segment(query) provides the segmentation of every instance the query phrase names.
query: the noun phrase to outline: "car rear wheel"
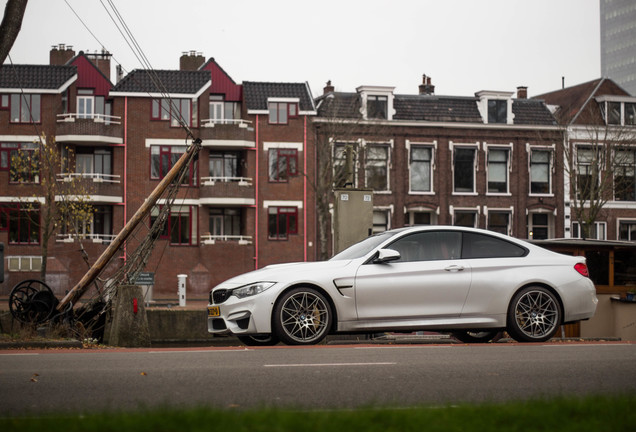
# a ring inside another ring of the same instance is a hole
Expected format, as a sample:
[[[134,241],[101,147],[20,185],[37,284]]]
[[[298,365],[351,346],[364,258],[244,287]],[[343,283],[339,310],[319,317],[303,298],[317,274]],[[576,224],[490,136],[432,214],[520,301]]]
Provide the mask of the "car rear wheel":
[[[277,336],[287,345],[303,345],[316,344],[325,338],[329,331],[333,319],[330,304],[322,293],[312,288],[306,287],[301,287],[290,290],[279,299],[274,309],[273,325]]]
[[[496,331],[477,331],[457,330],[452,333],[453,337],[458,340],[465,343],[480,343],[495,342],[499,340],[503,336],[503,332],[495,330]]]
[[[547,340],[554,336],[560,326],[561,320],[561,310],[559,302],[556,296],[549,290],[543,287],[531,286],[520,290],[512,299],[508,312],[508,333],[514,339],[520,342],[542,342]]]
[[[278,344],[279,340],[275,335],[271,334],[265,334],[261,335],[242,335],[237,337],[244,345],[249,346],[272,346]]]

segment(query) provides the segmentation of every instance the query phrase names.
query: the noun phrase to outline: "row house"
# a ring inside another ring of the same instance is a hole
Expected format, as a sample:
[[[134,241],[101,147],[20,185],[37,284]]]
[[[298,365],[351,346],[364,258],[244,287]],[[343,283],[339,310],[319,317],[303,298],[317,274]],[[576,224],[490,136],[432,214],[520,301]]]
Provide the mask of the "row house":
[[[417,95],[394,94],[394,87],[360,86],[353,92],[336,92],[330,82],[324,89],[324,94],[316,99],[319,115],[316,119],[317,145],[330,149],[325,153],[333,159],[332,182],[337,186],[344,186],[341,173],[345,164],[345,148],[350,147],[353,157],[351,187],[373,189],[374,212],[373,217],[374,231],[418,224],[443,224],[484,228],[521,238],[542,239],[563,236],[563,174],[558,168],[562,156],[556,146],[562,138],[551,112],[541,100],[527,99],[527,88],[519,87],[518,92],[482,91],[471,97],[436,96],[429,77],[425,77]]]
[[[610,79],[602,78],[538,96],[549,104],[565,134],[567,153],[565,187],[565,212],[564,216],[565,238],[581,238],[585,235],[580,223],[589,224],[587,238],[601,240],[636,241],[636,97],[632,96]],[[597,213],[588,216],[591,208],[599,207]],[[580,210],[584,216],[576,215]],[[575,185],[572,191],[569,184]]]
[[[312,178],[313,135],[309,130],[316,109],[307,83],[235,82],[212,57],[206,62],[201,53],[189,52],[182,54],[179,70],[133,70],[113,85],[110,80],[110,54],[75,55],[71,47],[58,46],[51,51],[51,65],[1,67],[0,72],[2,104],[0,111],[1,145],[0,242],[6,243],[7,276],[1,290],[7,294],[18,281],[40,277],[42,236],[39,224],[41,217],[21,208],[26,199],[36,200],[43,209],[46,204],[38,177],[28,185],[12,183],[10,162],[17,149],[36,151],[38,135],[52,137],[67,162],[59,168],[58,181],[78,177],[90,186],[90,200],[96,213],[77,233],[58,227],[47,258],[47,282],[59,296],[74,286],[161,181],[195,137],[202,140],[202,149],[187,171],[169,211],[169,221],[155,244],[155,250],[144,270],[154,273],[154,299],[176,297],[178,274],[188,275],[188,297],[206,298],[211,286],[233,276],[272,263],[315,259],[313,200],[308,179]],[[127,240],[125,254],[133,253],[162,206],[169,204],[163,198],[144,220],[143,229]],[[123,254],[113,259],[103,275],[114,272],[128,258]]]

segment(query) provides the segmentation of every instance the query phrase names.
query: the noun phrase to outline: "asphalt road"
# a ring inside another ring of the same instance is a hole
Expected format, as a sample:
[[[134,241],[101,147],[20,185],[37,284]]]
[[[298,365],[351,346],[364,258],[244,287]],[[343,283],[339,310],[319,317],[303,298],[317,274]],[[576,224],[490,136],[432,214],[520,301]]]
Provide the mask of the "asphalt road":
[[[463,401],[499,401],[560,395],[611,394],[622,392],[636,392],[636,344],[622,343],[555,343],[542,345],[493,344],[485,345],[413,345],[282,347],[252,349],[236,348],[161,349],[151,350],[80,350],[0,351],[0,415],[9,416],[63,412],[80,412],[162,406],[208,406],[237,409],[266,406],[309,409],[351,408],[373,405],[411,406],[425,404],[455,403]]]

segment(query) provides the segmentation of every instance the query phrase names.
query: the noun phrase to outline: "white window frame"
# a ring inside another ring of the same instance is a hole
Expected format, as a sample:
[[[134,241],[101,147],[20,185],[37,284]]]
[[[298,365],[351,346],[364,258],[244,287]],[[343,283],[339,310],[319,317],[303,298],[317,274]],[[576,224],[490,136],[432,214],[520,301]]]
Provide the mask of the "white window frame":
[[[473,228],[479,228],[479,217],[481,213],[481,209],[480,206],[472,207],[455,207],[451,205],[449,209],[450,214],[452,219],[452,225],[455,226],[456,218],[456,213],[475,213],[474,224]]]
[[[620,227],[621,223],[627,223],[631,225],[634,224],[636,225],[636,219],[626,218],[617,218],[616,225],[616,238],[617,240],[626,241],[632,241],[632,242],[636,241],[636,239],[622,240],[620,238]]]
[[[596,238],[587,238],[594,240],[607,240],[607,223],[600,221],[595,221],[594,224],[596,232]],[[572,221],[571,232],[571,238],[581,239],[581,232],[580,225],[578,221]]]
[[[513,206],[505,208],[491,208],[484,206],[484,212],[486,219],[485,228],[489,230],[490,222],[490,213],[506,213],[509,215],[507,229],[506,235],[512,236],[513,230],[514,212],[514,208]]]
[[[449,147],[451,164],[452,184],[452,195],[463,196],[478,196],[477,187],[477,174],[479,171],[479,156],[480,144],[479,142],[473,143],[455,143],[450,140]],[[473,172],[473,192],[455,192],[455,149],[474,149]]]
[[[484,143],[486,179],[486,186],[485,184],[486,195],[493,196],[511,196],[510,188],[511,186],[511,178],[513,154],[513,143],[505,144],[489,144],[485,142]],[[489,186],[488,186],[490,178],[489,167],[489,154],[490,150],[503,150],[507,151],[506,172],[506,192],[489,192]]]
[[[430,142],[413,142],[409,140],[406,140],[406,146],[409,163],[408,162],[409,178],[409,194],[414,195],[435,195],[434,180],[434,175],[436,167],[437,140]],[[430,187],[430,191],[415,191],[412,189],[411,178],[412,165],[411,152],[414,147],[419,148],[429,148],[431,151],[430,168],[429,166]]]
[[[367,154],[366,150],[370,147],[387,147],[387,152],[386,168],[387,170],[386,177],[387,185],[387,189],[383,190],[374,190],[373,193],[378,195],[383,194],[392,194],[391,185],[391,178],[392,156],[394,145],[394,141],[393,139],[385,141],[370,141],[362,140],[360,146],[360,147],[364,149],[364,160],[362,161],[364,174],[364,181],[365,187],[368,187],[367,174]]]
[[[532,215],[537,214],[546,214],[548,223],[547,227],[548,231],[547,238],[549,239],[554,238],[555,232],[555,221],[556,217],[555,212],[544,209],[537,209],[539,210],[529,211],[526,212],[527,224],[527,234],[529,239],[533,239],[533,235],[530,234],[534,232],[534,226],[532,222]]]
[[[538,197],[553,197],[554,193],[555,155],[556,145],[554,144],[550,146],[535,146],[528,144],[526,144],[528,172],[528,192],[529,196]],[[545,194],[537,193],[532,193],[532,179],[531,175],[532,165],[532,151],[543,152],[548,152],[549,154],[548,166],[549,186],[549,193]]]

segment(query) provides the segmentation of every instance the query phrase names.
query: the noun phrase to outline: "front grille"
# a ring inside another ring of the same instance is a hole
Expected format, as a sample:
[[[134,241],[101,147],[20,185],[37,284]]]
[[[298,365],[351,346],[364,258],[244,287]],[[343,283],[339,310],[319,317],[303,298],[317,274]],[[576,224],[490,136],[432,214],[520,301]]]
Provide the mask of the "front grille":
[[[232,291],[227,289],[221,289],[213,292],[213,303],[216,304],[220,304],[226,301],[231,295]]]

